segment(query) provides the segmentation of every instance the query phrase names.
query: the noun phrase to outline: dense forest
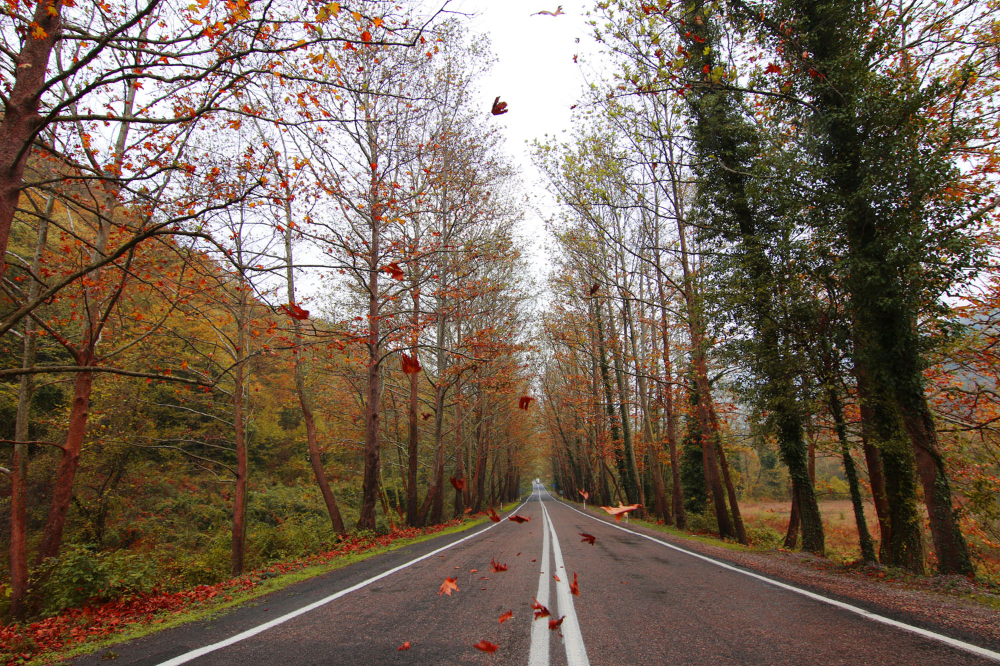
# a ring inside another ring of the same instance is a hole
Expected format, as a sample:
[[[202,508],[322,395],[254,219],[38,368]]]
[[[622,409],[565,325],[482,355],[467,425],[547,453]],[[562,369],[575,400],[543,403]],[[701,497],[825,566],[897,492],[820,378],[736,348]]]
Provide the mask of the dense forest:
[[[523,498],[537,474],[567,500],[631,507],[635,517],[760,548],[780,547],[905,571],[997,579],[1000,565],[1000,279],[997,269],[1000,4],[980,1],[601,0],[592,9],[591,85],[581,93],[569,140],[545,139],[532,145],[533,167],[558,206],[545,224],[551,246],[545,259],[531,262],[521,236],[532,211],[520,171],[503,146],[501,100],[484,109],[477,83],[492,64],[488,41],[440,3],[213,0],[9,0],[0,17],[3,116],[0,125],[0,497],[0,614],[17,623],[98,601],[217,583],[278,562],[325,551],[349,539],[441,525]]]

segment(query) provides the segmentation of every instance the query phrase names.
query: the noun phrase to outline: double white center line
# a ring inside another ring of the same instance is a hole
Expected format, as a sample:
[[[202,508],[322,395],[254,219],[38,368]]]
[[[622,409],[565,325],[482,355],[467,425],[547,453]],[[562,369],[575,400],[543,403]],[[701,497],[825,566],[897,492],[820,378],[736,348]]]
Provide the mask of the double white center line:
[[[568,666],[589,666],[589,662],[576,615],[572,596],[569,586],[569,573],[565,568],[557,535],[550,517],[539,492],[539,500],[542,511],[543,527],[543,544],[538,591],[536,597],[540,604],[548,606],[549,602],[550,578],[553,572],[550,568],[550,543],[555,566],[556,584],[557,612],[553,611],[555,620],[560,614],[564,616],[561,628]],[[532,622],[531,644],[529,656],[529,666],[547,666],[549,662],[549,648],[551,631],[544,619]]]

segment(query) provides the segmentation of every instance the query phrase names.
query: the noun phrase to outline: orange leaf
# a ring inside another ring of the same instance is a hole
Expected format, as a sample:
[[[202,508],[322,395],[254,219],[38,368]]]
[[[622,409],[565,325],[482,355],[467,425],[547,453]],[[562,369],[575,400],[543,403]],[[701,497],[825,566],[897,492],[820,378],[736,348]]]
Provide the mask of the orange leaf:
[[[414,374],[420,372],[422,368],[415,354],[412,358],[406,354],[401,352],[401,358],[402,372],[405,374]]]
[[[405,651],[410,649],[411,645],[409,641],[405,641],[402,645],[398,647],[398,651]]]
[[[530,522],[530,518],[515,514],[508,517],[508,520],[521,524],[526,522]]]
[[[582,490],[577,491],[581,494],[585,501],[589,498],[589,492]]]
[[[450,482],[457,491],[462,491],[465,486],[465,479],[463,478],[450,477]]]
[[[558,629],[563,622],[565,617],[565,615],[556,620],[554,619],[549,619],[549,629],[554,630]]]
[[[455,578],[447,577],[440,587],[439,592],[439,596],[445,594],[451,596],[452,590],[459,591],[457,587],[457,579]]]
[[[471,512],[471,507],[467,507],[464,511],[463,513],[467,514]]]
[[[376,28],[381,27],[383,24],[383,19],[377,17],[373,19],[373,23]]]
[[[392,262],[387,265],[382,267],[382,270],[390,274],[391,278],[401,281],[405,279],[405,274],[397,262]]]
[[[570,584],[570,589],[571,593],[575,596],[580,596],[580,591],[578,586],[577,577],[577,573],[574,573],[574,577],[572,582]]]
[[[624,506],[619,501],[619,506],[614,508],[601,506],[601,508],[611,515],[615,516],[616,521],[620,521],[622,515],[626,514],[641,507],[641,504],[637,504]]]
[[[497,523],[501,521],[501,518],[496,514],[495,510],[491,507],[489,509],[489,516],[492,521]]]
[[[37,40],[41,40],[47,38],[48,36],[47,32],[36,22],[33,22],[30,24],[32,29],[31,32],[32,37]]]
[[[493,653],[498,649],[498,645],[487,641],[484,639],[473,645],[473,647],[479,650],[489,653]]]
[[[580,533],[578,534],[584,538],[580,542],[588,542],[591,546],[595,544],[596,537],[592,535],[585,533]]]
[[[509,610],[500,616],[498,622],[501,624],[510,619],[513,617],[513,612]]]
[[[557,582],[561,582],[561,580],[558,575],[554,574],[553,573],[553,577],[556,581]]]
[[[538,621],[536,620],[546,617],[550,617],[551,615],[548,609],[534,598],[534,602],[531,607],[534,611],[534,620]]]
[[[506,564],[501,564],[495,561],[495,559],[491,559],[490,571],[494,573],[501,572],[509,570]]]
[[[283,311],[290,317],[297,320],[303,320],[307,319],[309,315],[309,311],[301,308],[293,303],[287,306],[283,305],[280,306]]]
[[[361,37],[362,41],[366,43],[370,43],[372,40],[372,36],[369,31],[366,30],[362,32]]]

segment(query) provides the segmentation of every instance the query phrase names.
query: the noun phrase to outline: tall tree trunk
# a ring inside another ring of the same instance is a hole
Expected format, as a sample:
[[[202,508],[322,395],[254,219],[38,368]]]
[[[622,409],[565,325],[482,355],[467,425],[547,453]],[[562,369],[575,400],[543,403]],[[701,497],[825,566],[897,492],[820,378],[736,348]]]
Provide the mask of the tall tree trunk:
[[[419,373],[413,373],[409,375],[408,426],[408,481],[407,504],[407,521],[410,526],[417,526],[422,524],[418,511],[418,491],[417,478],[419,458],[418,397],[418,387]],[[414,328],[414,334],[411,346],[411,353],[416,359],[417,351],[417,345],[416,332],[418,324],[420,296],[419,290],[415,288],[411,290],[413,304],[413,314],[411,323]]]
[[[659,255],[659,225],[658,220],[655,225],[655,241],[656,249],[654,255],[661,320],[660,332],[662,341],[664,368],[664,386],[663,390],[667,437],[671,465],[672,485],[672,503],[676,526],[680,529],[686,528],[686,513],[683,502],[683,490],[680,478],[680,464],[677,449],[676,424],[676,414],[674,406],[673,376],[669,330],[668,310]]]
[[[827,392],[827,404],[834,421],[835,428],[841,450],[845,473],[849,488],[857,528],[862,559],[866,563],[877,563],[877,558],[873,541],[867,526],[867,522],[864,511],[864,505],[857,470],[851,452],[847,426],[839,396],[834,388],[830,387]]]
[[[365,407],[365,434],[364,467],[362,487],[362,499],[357,526],[358,530],[374,530],[376,526],[376,505],[379,495],[378,491],[380,464],[381,362],[381,322],[378,280],[380,271],[381,225],[383,206],[379,203],[376,173],[373,167],[369,194],[370,208],[370,240],[368,250],[368,353],[367,381]],[[369,156],[378,154],[373,141],[369,148]]]
[[[239,287],[240,291],[237,341],[235,357],[233,399],[234,429],[234,440],[237,461],[236,468],[232,525],[231,570],[233,576],[242,575],[244,568],[246,521],[247,479],[247,450],[245,434],[243,403],[244,399],[246,374],[247,345],[249,341],[249,285],[242,278]]]

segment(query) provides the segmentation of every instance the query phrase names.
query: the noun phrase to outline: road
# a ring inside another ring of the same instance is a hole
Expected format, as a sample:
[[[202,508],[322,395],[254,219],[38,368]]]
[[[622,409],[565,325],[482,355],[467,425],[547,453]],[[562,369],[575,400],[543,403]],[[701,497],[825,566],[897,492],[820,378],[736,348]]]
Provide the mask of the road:
[[[1000,653],[949,637],[934,627],[913,628],[891,618],[865,616],[867,611],[707,559],[653,539],[584,514],[537,489],[515,512],[531,520],[520,524],[505,519],[470,532],[442,537],[355,564],[273,594],[213,620],[182,626],[114,647],[116,665],[275,665],[503,664],[535,666],[717,664],[998,664]],[[546,617],[535,622],[531,606],[535,598],[563,623],[551,631]],[[100,665],[107,649],[72,662],[81,666]],[[447,577],[455,577],[458,590],[447,596],[438,593]],[[492,655],[473,648],[481,639],[499,646]],[[491,560],[507,565],[507,571],[490,572]],[[579,532],[596,536],[593,546],[581,540]],[[570,593],[574,574],[578,579],[579,597]],[[514,616],[503,624],[497,620],[509,610]]]

